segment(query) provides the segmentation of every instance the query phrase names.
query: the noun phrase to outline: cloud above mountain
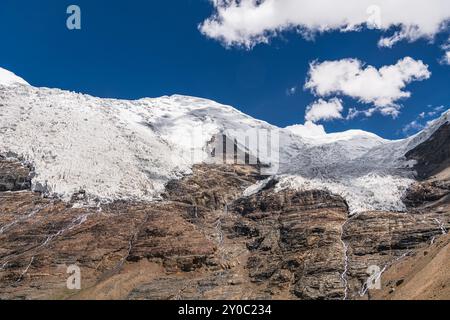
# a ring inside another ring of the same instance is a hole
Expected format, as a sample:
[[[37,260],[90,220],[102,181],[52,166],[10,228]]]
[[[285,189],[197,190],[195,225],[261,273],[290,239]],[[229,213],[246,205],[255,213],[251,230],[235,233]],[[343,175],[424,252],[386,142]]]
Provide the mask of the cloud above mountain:
[[[450,50],[446,52],[443,59],[444,63],[450,65]]]
[[[444,64],[450,65],[450,38],[449,38],[446,43],[442,46],[442,48],[445,52],[444,53],[443,59],[442,57],[441,61]]]
[[[325,120],[342,119],[342,112],[344,108],[341,100],[337,98],[334,98],[327,101],[322,99],[320,99],[307,107],[306,111],[305,120],[307,121],[316,122],[320,120]]]
[[[436,106],[429,105],[428,110],[424,111],[417,115],[417,117],[412,121],[406,124],[402,129],[403,135],[408,136],[414,134],[432,124],[433,119],[434,119],[438,116],[442,116],[442,112],[449,109],[444,105]]]
[[[339,31],[344,32],[360,30],[365,27],[385,31],[390,31],[392,27],[398,27],[395,31],[380,40],[379,45],[390,47],[400,40],[414,41],[420,38],[432,39],[436,34],[443,30],[450,18],[450,1],[446,0],[316,0],[265,0],[261,1],[249,0],[211,0],[216,11],[198,27],[205,36],[219,40],[226,46],[243,46],[249,49],[258,43],[266,43],[273,37],[283,31],[290,30],[295,30],[308,39],[316,33],[331,31]]]
[[[305,85],[305,89],[309,89],[316,97],[345,96],[355,99],[364,104],[371,104],[374,106],[368,111],[371,115],[374,111],[378,111],[385,115],[397,116],[401,107],[398,103],[399,100],[411,97],[411,92],[404,90],[407,85],[414,81],[421,81],[430,78],[431,74],[427,66],[422,61],[413,59],[409,57],[405,57],[393,65],[384,66],[378,69],[370,65],[366,66],[364,63],[357,59],[345,59],[334,61],[314,62],[310,64],[310,68]]]

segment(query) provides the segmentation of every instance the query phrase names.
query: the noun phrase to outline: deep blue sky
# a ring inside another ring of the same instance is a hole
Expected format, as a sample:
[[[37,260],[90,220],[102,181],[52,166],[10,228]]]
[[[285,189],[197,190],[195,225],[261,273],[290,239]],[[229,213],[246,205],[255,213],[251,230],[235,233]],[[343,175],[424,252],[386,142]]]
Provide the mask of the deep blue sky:
[[[220,43],[204,37],[197,29],[198,24],[211,15],[213,6],[206,0],[148,1],[141,0],[115,1],[110,0],[38,1],[0,0],[0,66],[17,74],[35,86],[56,87],[91,94],[96,96],[131,99],[174,94],[183,94],[208,98],[231,105],[255,117],[280,126],[303,122],[305,107],[315,99],[310,93],[302,90],[291,96],[285,95],[288,87],[304,85],[309,63],[314,60],[333,60],[345,58],[357,58],[376,67],[394,63],[406,56],[424,60],[433,74],[429,80],[411,83],[407,89],[413,93],[412,97],[401,102],[404,106],[401,116],[395,120],[377,115],[369,119],[341,120],[323,123],[329,132],[355,128],[371,131],[387,138],[403,138],[402,127],[416,118],[421,111],[428,111],[431,106],[450,106],[449,79],[450,67],[437,63],[443,52],[437,44],[420,41],[411,44],[402,42],[391,49],[378,49],[377,44],[380,34],[374,31],[354,33],[331,33],[320,36],[313,42],[306,41],[294,33],[284,33],[282,38],[275,39],[268,45],[258,45],[253,50],[225,49]],[[82,12],[82,31],[69,31],[66,27],[66,7],[71,4],[80,5]],[[351,100],[344,100],[347,106],[368,107]]]

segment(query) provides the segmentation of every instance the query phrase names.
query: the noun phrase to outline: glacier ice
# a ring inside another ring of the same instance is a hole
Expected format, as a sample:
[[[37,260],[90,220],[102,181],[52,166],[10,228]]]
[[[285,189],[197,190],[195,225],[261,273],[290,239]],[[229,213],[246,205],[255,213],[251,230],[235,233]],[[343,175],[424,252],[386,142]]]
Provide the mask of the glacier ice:
[[[225,132],[241,144],[241,137],[233,136],[233,132],[257,130],[277,131],[280,143],[275,146],[279,151],[277,165],[278,190],[288,187],[300,189],[325,189],[343,196],[347,201],[352,212],[368,210],[403,210],[402,196],[407,187],[414,181],[410,163],[403,158],[406,152],[427,139],[449,116],[449,111],[422,132],[408,139],[392,141],[383,139],[373,134],[356,130],[341,133],[327,134],[324,129],[310,123],[286,128],[279,128],[244,114],[236,109],[205,99],[178,95],[142,99],[133,101],[97,98],[87,95],[55,89],[33,87],[21,81],[15,81],[13,85],[5,80],[0,86],[0,154],[13,153],[34,167],[33,187],[68,200],[76,192],[82,190],[92,198],[104,201],[112,201],[117,199],[147,201],[157,200],[168,181],[190,173],[193,165],[209,158],[208,144],[213,136]],[[247,191],[247,195],[260,189],[259,185]],[[274,159],[260,159],[269,163]]]

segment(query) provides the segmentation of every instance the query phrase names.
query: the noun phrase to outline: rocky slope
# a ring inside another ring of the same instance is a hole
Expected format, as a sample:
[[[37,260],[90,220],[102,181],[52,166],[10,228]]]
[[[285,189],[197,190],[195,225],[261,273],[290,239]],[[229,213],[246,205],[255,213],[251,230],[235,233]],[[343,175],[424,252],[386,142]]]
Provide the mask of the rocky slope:
[[[426,141],[409,152],[406,156],[417,160],[415,167],[419,177],[424,180],[414,184],[410,189],[404,200],[409,208],[409,212],[414,215],[425,215],[430,214],[435,223],[440,227],[442,236],[437,237],[433,236],[430,242],[420,246],[403,259],[394,262],[383,274],[382,290],[373,291],[374,299],[450,299],[450,274],[448,266],[450,265],[450,242],[448,220],[450,212],[450,168],[449,163],[450,137],[448,124],[444,124]]]
[[[437,131],[433,134],[432,138],[428,139],[427,142],[420,145],[406,153],[406,157],[417,162],[415,166],[419,178],[427,178],[435,174],[437,174],[447,169],[450,165],[450,123],[446,123],[439,127]]]
[[[423,300],[450,300],[450,279],[448,269],[450,261],[450,237],[447,235],[438,239],[431,245],[417,250],[407,258],[394,264],[384,275],[384,285],[381,291],[374,292],[373,299],[410,300],[414,299]]]
[[[25,190],[0,193],[0,279],[0,298],[5,299],[256,299],[365,299],[374,292],[365,290],[368,266],[375,265],[384,270],[404,258],[415,255],[415,250],[436,242],[450,223],[450,207],[448,201],[438,201],[449,196],[449,192],[436,194],[429,202],[425,201],[407,213],[381,212],[365,212],[349,217],[348,207],[344,199],[324,191],[304,191],[286,190],[274,192],[274,182],[250,197],[241,197],[243,190],[264,177],[260,176],[257,167],[229,165],[199,165],[194,168],[193,174],[168,184],[163,201],[151,203],[116,202],[96,207],[78,206],[85,194],[79,193],[68,203],[56,199],[42,198],[40,194]],[[82,291],[66,289],[67,265],[78,264],[82,273]],[[444,269],[444,281],[450,280]]]

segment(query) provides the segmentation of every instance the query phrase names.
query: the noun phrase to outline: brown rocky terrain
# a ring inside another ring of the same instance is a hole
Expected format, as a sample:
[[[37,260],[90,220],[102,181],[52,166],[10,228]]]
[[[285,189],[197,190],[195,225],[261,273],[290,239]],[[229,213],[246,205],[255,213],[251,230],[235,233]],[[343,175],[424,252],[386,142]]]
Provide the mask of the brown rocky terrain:
[[[414,215],[433,214],[433,220],[440,226],[442,236],[432,238],[430,243],[425,244],[414,250],[404,258],[392,264],[383,274],[383,288],[373,292],[375,299],[450,299],[450,238],[448,234],[448,217],[450,210],[450,125],[444,123],[432,136],[429,140],[407,153],[406,157],[416,160],[415,168],[421,181],[411,187],[404,201],[409,207],[409,212]]]
[[[131,203],[119,202],[91,207],[78,205],[84,194],[79,194],[69,203],[43,197],[28,190],[0,192],[0,298],[5,299],[273,299],[359,299],[368,297],[364,289],[368,266],[375,265],[384,268],[436,240],[450,224],[449,206],[447,189],[434,189],[425,184],[413,190],[423,198],[420,207],[416,200],[410,213],[368,212],[349,217],[347,205],[342,198],[323,191],[302,192],[290,190],[274,193],[272,183],[253,196],[241,198],[242,190],[261,178],[256,167],[201,165],[194,167],[194,174],[168,184],[164,201],[153,203]],[[73,291],[66,289],[67,265],[78,264],[82,273],[82,291]],[[8,176],[19,176],[27,170],[16,163],[9,162],[1,166],[9,168]]]
[[[421,248],[417,250],[407,258],[395,264],[383,274],[384,284],[382,290],[374,292],[374,299],[407,300],[437,300],[441,299],[450,300],[450,294],[449,268],[450,258],[450,237],[447,235],[434,240],[432,245]]]
[[[30,190],[32,169],[11,158],[0,158],[0,299],[421,299],[450,299],[450,241],[447,232],[450,228],[450,180],[447,163],[450,149],[448,130],[444,128],[436,133],[430,140],[410,152],[409,156],[417,160],[417,172],[423,180],[413,185],[405,196],[408,212],[365,212],[350,216],[346,201],[339,196],[320,190],[307,191],[283,190],[275,193],[273,179],[258,193],[245,197],[241,194],[247,187],[262,179],[257,166],[243,165],[195,165],[193,174],[167,184],[162,200],[158,202],[118,202],[103,204],[90,204],[82,192],[73,196],[70,202],[45,197]],[[81,290],[69,290],[66,286],[67,268],[76,264],[81,270]],[[376,268],[375,279],[381,279],[381,290],[368,289],[368,276]]]

